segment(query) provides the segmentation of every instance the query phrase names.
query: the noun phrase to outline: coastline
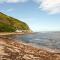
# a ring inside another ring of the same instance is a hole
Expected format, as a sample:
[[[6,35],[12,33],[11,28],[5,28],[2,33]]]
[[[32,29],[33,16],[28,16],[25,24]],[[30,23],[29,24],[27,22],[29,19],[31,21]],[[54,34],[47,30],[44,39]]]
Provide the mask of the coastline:
[[[49,51],[45,50],[43,48],[36,48],[36,47],[31,46],[30,44],[26,44],[27,43],[20,42],[15,40],[12,40],[7,38],[2,38],[2,37],[0,37],[0,56],[1,58],[0,58],[0,60],[6,59],[6,60],[13,60],[16,59],[16,60],[60,60],[60,53],[49,52]],[[1,56],[3,56],[1,57]],[[12,57],[12,56],[14,56]],[[2,58],[3,57],[3,58]]]
[[[57,49],[51,49],[51,48],[48,48],[43,46],[38,46],[39,45],[33,44],[33,43],[25,43],[25,42],[19,41],[17,40],[19,42],[25,45],[31,46],[37,48],[38,50],[40,48],[43,49],[49,52],[52,52],[52,53],[60,53],[60,50],[57,50]],[[2,32],[0,32],[0,38],[9,39],[5,37],[3,37],[4,35],[24,35],[24,34],[33,34],[34,32],[30,32],[30,33],[24,33],[24,32],[4,32],[2,33]],[[10,39],[10,38],[9,38]]]

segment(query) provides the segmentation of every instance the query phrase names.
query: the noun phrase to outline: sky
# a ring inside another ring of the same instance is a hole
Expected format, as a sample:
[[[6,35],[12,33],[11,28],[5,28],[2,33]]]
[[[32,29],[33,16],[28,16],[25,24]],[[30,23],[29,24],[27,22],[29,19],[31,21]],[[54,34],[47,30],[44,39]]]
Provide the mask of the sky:
[[[2,12],[8,15],[18,19],[27,23],[31,29],[32,30],[36,32],[43,31],[60,31],[60,0],[0,0],[0,12]]]

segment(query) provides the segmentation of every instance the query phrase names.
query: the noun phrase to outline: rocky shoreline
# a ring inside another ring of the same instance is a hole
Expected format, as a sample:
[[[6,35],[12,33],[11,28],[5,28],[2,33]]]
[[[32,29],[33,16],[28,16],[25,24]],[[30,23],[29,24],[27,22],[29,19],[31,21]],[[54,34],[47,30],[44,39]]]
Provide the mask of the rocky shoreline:
[[[17,41],[6,38],[4,38],[0,37],[0,60],[60,60],[60,53],[53,53],[43,49],[39,48],[39,49],[25,44]]]

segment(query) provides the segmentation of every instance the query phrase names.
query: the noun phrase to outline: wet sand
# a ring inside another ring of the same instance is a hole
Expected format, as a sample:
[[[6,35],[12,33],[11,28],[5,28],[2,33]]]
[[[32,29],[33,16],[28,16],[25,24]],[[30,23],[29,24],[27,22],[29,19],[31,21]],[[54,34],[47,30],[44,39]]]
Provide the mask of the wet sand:
[[[0,37],[0,60],[60,60],[60,53],[58,53],[50,52],[44,49],[40,48],[33,47],[27,44],[13,40],[6,38],[4,38]]]

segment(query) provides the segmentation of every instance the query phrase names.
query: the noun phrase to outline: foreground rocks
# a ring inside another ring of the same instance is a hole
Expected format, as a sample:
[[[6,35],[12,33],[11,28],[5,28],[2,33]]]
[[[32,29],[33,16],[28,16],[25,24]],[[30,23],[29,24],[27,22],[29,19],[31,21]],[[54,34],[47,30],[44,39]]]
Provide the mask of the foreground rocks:
[[[60,60],[60,53],[54,53],[46,51],[46,50],[34,48],[34,47],[26,45],[20,42],[19,43],[13,40],[5,38],[0,38],[0,60]]]

